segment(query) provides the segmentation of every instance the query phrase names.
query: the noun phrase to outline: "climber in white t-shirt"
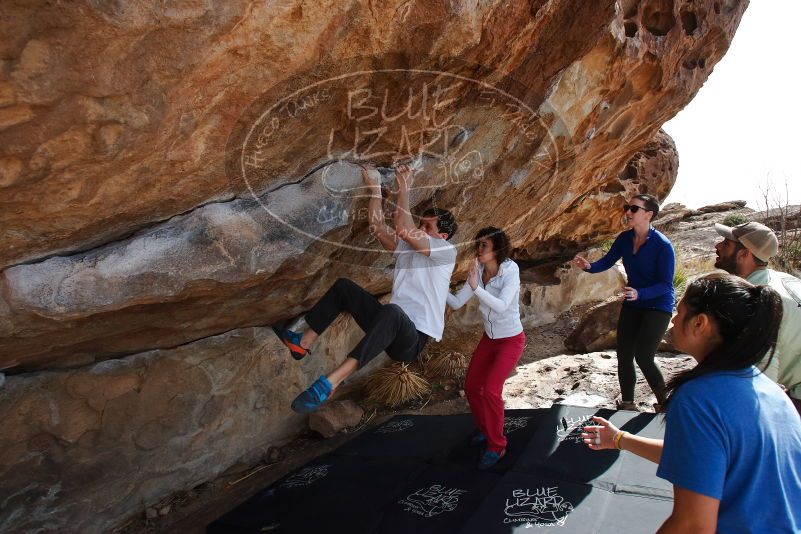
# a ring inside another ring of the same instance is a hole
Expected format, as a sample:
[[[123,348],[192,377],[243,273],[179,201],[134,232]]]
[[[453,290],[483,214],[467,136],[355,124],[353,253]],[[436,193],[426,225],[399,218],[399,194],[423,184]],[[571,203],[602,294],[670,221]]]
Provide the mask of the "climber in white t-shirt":
[[[293,400],[292,409],[301,413],[309,413],[317,409],[346,377],[384,351],[395,361],[414,362],[430,337],[440,340],[444,327],[444,310],[458,250],[447,241],[456,233],[457,225],[450,211],[434,208],[424,211],[416,227],[409,209],[409,186],[412,172],[404,164],[396,169],[398,190],[393,229],[385,224],[380,183],[370,175],[377,172],[362,166],[363,179],[370,192],[369,211],[370,230],[386,250],[392,252],[396,260],[392,296],[388,304],[382,304],[372,295],[349,279],[339,278],[304,318],[310,328],[302,334],[281,328],[272,328],[296,360],[302,359],[318,336],[343,312],[349,313],[366,334],[336,369],[326,376],[322,376]]]

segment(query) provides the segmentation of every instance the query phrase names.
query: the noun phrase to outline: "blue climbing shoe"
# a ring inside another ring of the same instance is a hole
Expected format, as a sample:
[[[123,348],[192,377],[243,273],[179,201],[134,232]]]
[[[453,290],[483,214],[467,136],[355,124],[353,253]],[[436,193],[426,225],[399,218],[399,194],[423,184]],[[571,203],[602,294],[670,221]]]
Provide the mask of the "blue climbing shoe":
[[[289,350],[292,357],[296,360],[301,360],[307,353],[311,353],[310,349],[305,349],[300,345],[302,334],[294,332],[290,330],[279,327],[273,326],[272,329],[276,335]]]
[[[481,431],[477,431],[477,432],[471,439],[471,443],[477,445],[482,445],[486,443],[486,438],[484,435]]]
[[[479,461],[477,466],[479,470],[486,470],[494,466],[505,454],[505,449],[499,453],[489,450],[485,450]]]
[[[313,412],[323,404],[327,398],[331,395],[333,388],[325,376],[320,376],[310,387],[298,395],[292,403],[291,407],[295,412],[307,414]]]

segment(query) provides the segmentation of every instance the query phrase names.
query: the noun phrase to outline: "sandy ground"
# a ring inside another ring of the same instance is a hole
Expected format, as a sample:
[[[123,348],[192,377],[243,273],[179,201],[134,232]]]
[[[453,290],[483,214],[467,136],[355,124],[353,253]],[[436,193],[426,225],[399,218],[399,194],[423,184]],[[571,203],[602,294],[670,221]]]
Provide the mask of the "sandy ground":
[[[324,439],[311,430],[280,449],[273,449],[260,465],[253,466],[236,466],[218,479],[172,497],[150,509],[150,519],[143,513],[118,529],[122,533],[180,532],[185,533],[204,532],[206,525],[246,500],[253,494],[316,457],[331,451],[356,435],[400,413],[437,415],[468,412],[469,408],[458,379],[433,380],[431,395],[395,409],[366,404],[362,399],[363,391],[358,383],[336,397],[357,399],[365,408],[365,416],[359,428],[344,431],[332,438]],[[584,354],[566,354],[563,341],[589,305],[574,309],[558,318],[556,322],[527,331],[527,345],[515,373],[507,380],[504,390],[505,405],[510,409],[549,407],[555,402],[578,405],[612,408],[619,393],[616,356],[614,350]],[[679,371],[694,366],[690,356],[659,353],[656,359],[666,378]],[[635,398],[640,411],[653,411],[654,397],[639,372]],[[439,350],[471,350],[482,332],[478,331],[474,337],[466,336],[460,340],[459,346],[442,346]]]

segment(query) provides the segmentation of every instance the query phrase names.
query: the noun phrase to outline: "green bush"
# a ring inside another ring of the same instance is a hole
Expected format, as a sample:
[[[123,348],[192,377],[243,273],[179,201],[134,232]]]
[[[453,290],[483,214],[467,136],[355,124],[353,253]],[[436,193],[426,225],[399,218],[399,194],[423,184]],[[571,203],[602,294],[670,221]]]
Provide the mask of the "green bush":
[[[722,224],[730,227],[739,225],[748,222],[748,219],[742,214],[729,214],[723,219]]]

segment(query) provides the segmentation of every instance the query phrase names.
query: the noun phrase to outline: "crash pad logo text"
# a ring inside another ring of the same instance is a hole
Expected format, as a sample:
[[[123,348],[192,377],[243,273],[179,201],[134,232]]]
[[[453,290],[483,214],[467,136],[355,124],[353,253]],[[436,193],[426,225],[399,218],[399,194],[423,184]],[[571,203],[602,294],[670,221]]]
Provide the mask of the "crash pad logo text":
[[[281,487],[287,488],[308,486],[320,479],[328,475],[328,470],[331,465],[322,465],[318,466],[305,468],[285,480],[281,485]]]
[[[504,433],[507,434],[526,427],[530,418],[531,417],[506,417],[504,421]]]
[[[403,431],[413,426],[413,421],[409,419],[397,421],[392,421],[388,423],[376,430],[377,435],[378,434],[395,433]]]
[[[592,418],[592,416],[584,416],[578,417],[562,418],[556,428],[557,437],[560,442],[577,443],[584,444],[580,435],[586,425],[594,425],[596,424]]]
[[[456,488],[447,488],[441,485],[433,485],[428,488],[421,488],[398,502],[404,506],[405,511],[429,518],[446,512],[450,512],[456,509],[459,501],[459,497],[468,491]]]
[[[573,505],[558,494],[558,487],[542,487],[534,489],[516,489],[512,491],[511,497],[507,498],[504,510],[505,514],[504,523],[527,523],[540,526],[563,526],[569,513],[573,512]]]

